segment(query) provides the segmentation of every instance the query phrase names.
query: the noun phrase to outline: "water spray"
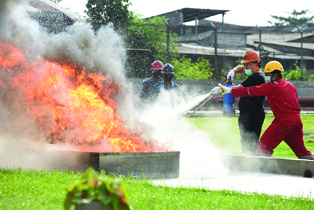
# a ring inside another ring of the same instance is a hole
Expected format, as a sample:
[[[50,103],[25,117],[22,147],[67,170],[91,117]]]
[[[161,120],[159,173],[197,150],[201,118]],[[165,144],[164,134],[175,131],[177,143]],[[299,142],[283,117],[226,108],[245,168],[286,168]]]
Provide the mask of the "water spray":
[[[191,113],[185,118],[188,118],[201,108],[203,106],[215,96],[216,95],[212,94],[212,90],[209,94],[210,95],[206,97],[209,97],[198,107]],[[227,84],[230,80],[229,78],[223,85],[223,86]]]

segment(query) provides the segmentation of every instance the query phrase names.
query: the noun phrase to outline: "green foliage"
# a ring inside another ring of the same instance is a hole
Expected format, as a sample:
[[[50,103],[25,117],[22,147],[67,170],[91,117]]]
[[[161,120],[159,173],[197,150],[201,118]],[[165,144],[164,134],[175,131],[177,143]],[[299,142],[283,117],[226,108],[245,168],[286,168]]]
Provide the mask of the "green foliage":
[[[180,58],[173,60],[173,64],[175,71],[175,77],[178,79],[208,79],[212,77],[213,73],[213,69],[211,68],[211,64],[208,62],[211,61],[202,57],[199,57],[195,63],[192,63],[192,62],[191,58],[186,58],[185,56]]]
[[[212,66],[209,59],[205,59],[204,57],[199,57],[196,62],[193,63],[191,58],[186,58],[186,56],[182,56],[184,57],[174,59],[173,61],[173,65],[175,69],[175,77],[178,79],[215,79],[213,77],[215,69]],[[228,71],[226,71],[222,69],[222,76],[218,79],[226,79],[226,77],[225,77],[230,70],[234,68],[230,66]],[[235,74],[235,79],[242,79],[244,80],[248,77],[244,74]],[[243,65],[239,59],[238,61],[238,65]]]
[[[78,205],[91,202],[97,200],[101,201],[105,207],[106,206],[112,204],[114,210],[125,209],[130,209],[129,206],[130,204],[128,199],[127,188],[126,184],[122,180],[118,179],[110,178],[102,176],[97,177],[95,172],[92,168],[88,168],[83,176],[81,180],[73,182],[67,189],[67,194],[64,203],[64,209],[69,210],[73,204]]]
[[[146,49],[150,50],[155,57],[155,60],[159,60],[164,63],[166,62],[167,44],[167,32],[166,34],[167,29],[161,17],[154,17],[148,20],[146,20],[140,15],[133,13],[133,18],[132,18],[130,26],[127,28],[126,39],[127,48],[136,49]],[[147,77],[150,73],[150,66],[145,65],[147,57],[143,57],[138,57],[132,60],[127,66],[129,68],[134,70],[127,76],[136,77]],[[173,38],[175,34],[170,33],[169,38],[169,62],[171,63],[173,58],[178,54],[176,48],[176,44]]]
[[[148,19],[150,20],[145,20],[142,16],[135,13],[133,13],[133,17],[131,21],[131,25],[127,28],[127,42],[128,48],[143,49],[149,49],[155,56],[156,60],[159,60],[165,62],[166,58],[166,51],[167,35],[166,31],[167,29],[163,21],[163,17],[155,17]],[[175,34],[170,33],[169,48],[170,60],[179,53],[176,49],[176,44],[173,38]]]
[[[314,81],[314,75],[309,75],[308,77],[308,81]]]
[[[306,69],[303,69],[302,71],[304,72],[301,73],[301,68],[298,65],[298,61],[296,61],[291,68],[291,70],[289,72],[287,71],[282,72],[282,75],[285,80],[292,81],[301,81],[302,73],[303,73],[303,81],[306,81],[310,79],[314,79],[313,78],[314,75],[308,78]]]
[[[128,9],[131,4],[128,0],[88,0],[87,4],[86,5],[87,10],[85,10],[85,12],[88,16],[87,21],[91,22],[92,26],[96,32],[101,26],[101,25],[105,25],[111,22],[114,24],[115,29],[120,30],[121,30],[129,25],[132,18],[132,14]]]
[[[285,12],[290,15],[287,17],[278,16],[274,15],[271,15],[272,18],[278,21],[279,22],[274,22],[268,21],[268,23],[269,23],[276,26],[296,26],[309,25],[313,24],[313,20],[314,16],[306,17],[304,17],[312,12],[309,12],[309,9],[305,10],[302,10],[299,12],[295,10],[294,9],[292,13]]]

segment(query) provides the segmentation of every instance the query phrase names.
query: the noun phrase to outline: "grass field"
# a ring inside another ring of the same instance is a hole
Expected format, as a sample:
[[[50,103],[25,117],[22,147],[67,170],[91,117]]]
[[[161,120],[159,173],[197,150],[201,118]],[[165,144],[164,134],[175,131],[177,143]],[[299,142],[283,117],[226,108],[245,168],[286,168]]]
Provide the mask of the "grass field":
[[[216,147],[229,154],[242,154],[241,148],[240,135],[238,126],[237,117],[228,118],[224,117],[204,117],[202,118],[190,118],[189,121],[191,123],[197,128],[205,132]],[[314,115],[300,115],[303,122],[304,130],[304,141],[307,149],[314,153]],[[290,148],[283,141],[274,151],[273,157],[293,158],[297,158]],[[262,128],[262,134],[271,123],[274,118],[272,114],[267,114]]]
[[[127,178],[126,180],[129,186],[129,195],[134,209],[142,210],[143,209],[158,209],[162,210],[167,209],[171,209],[175,210],[180,209],[209,209],[244,210],[248,209],[261,210],[267,209],[278,210],[287,210],[294,209],[311,210],[314,206],[314,201],[306,198],[286,198],[279,196],[270,196],[265,194],[245,193],[224,190],[222,191],[213,191],[197,188],[187,188],[179,187],[175,188],[151,185],[149,180],[140,180]],[[81,173],[72,173],[53,171],[55,172],[39,171],[30,171],[18,169],[12,170],[8,170],[0,169],[0,209],[6,210],[9,209],[15,210],[22,209],[44,209],[42,210],[62,209],[64,200],[66,193],[65,189],[72,181],[80,179]]]

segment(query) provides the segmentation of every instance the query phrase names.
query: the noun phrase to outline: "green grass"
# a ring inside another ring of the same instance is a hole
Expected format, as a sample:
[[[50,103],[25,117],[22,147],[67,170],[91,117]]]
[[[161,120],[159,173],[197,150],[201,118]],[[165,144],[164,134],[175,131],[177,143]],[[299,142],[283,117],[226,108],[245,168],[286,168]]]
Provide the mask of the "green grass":
[[[224,117],[204,117],[202,118],[190,118],[189,121],[197,128],[204,131],[208,136],[215,146],[220,149],[224,152],[230,154],[235,154],[242,155],[241,147],[240,136],[238,125],[237,117],[228,118]],[[305,145],[307,149],[314,153],[314,115],[300,115],[303,122],[304,130],[304,139]],[[286,144],[285,142],[282,142],[274,151],[273,157],[293,158],[297,158],[290,148]],[[271,123],[274,118],[273,115],[267,114],[262,128],[262,134]]]
[[[271,209],[276,210],[297,209],[308,210],[313,209],[314,201],[306,198],[286,198],[279,196],[272,196],[264,194],[250,193],[244,193],[224,190],[222,191],[213,191],[197,188],[186,188],[180,187],[174,188],[162,186],[153,186],[148,179],[143,181],[137,179],[127,178],[126,180],[129,186],[129,195],[134,209],[175,209],[222,209],[239,210],[252,209],[256,210],[261,209]],[[32,171],[18,169],[10,170],[0,169],[0,209],[50,209],[62,209],[66,192],[65,188],[75,180],[79,180],[82,175],[81,173],[62,172]]]

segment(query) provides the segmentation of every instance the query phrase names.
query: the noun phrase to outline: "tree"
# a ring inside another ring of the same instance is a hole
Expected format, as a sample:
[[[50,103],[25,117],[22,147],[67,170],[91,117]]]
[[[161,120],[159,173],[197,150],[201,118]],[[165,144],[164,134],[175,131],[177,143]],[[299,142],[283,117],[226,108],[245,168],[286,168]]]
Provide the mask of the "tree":
[[[148,49],[152,52],[156,59],[162,61],[164,64],[166,61],[166,48],[167,38],[166,29],[167,29],[162,17],[157,17],[151,18],[147,20],[140,15],[133,13],[131,23],[127,30],[126,37],[127,48],[140,49]],[[139,77],[148,76],[149,72],[147,68],[145,69],[141,69],[143,66],[143,58],[138,58],[131,63],[137,70],[136,72],[132,72],[130,76]],[[170,34],[170,47],[169,45],[170,53],[169,51],[170,57],[170,64],[172,59],[178,55],[176,48],[176,44],[173,38],[176,34]]]
[[[279,22],[273,22],[269,21],[267,22],[275,26],[295,26],[308,25],[312,25],[314,16],[308,17],[304,17],[309,14],[310,14],[309,9],[305,10],[303,10],[299,12],[295,10],[294,9],[292,13],[285,12],[291,16],[286,17],[271,15],[272,18],[277,20]]]
[[[95,31],[96,31],[102,26],[100,25],[105,25],[111,22],[114,24],[115,29],[120,30],[124,29],[125,28],[129,25],[132,18],[132,14],[128,9],[131,4],[128,0],[88,0],[87,4],[86,5],[87,10],[84,10],[88,17],[87,20],[91,23]]]

